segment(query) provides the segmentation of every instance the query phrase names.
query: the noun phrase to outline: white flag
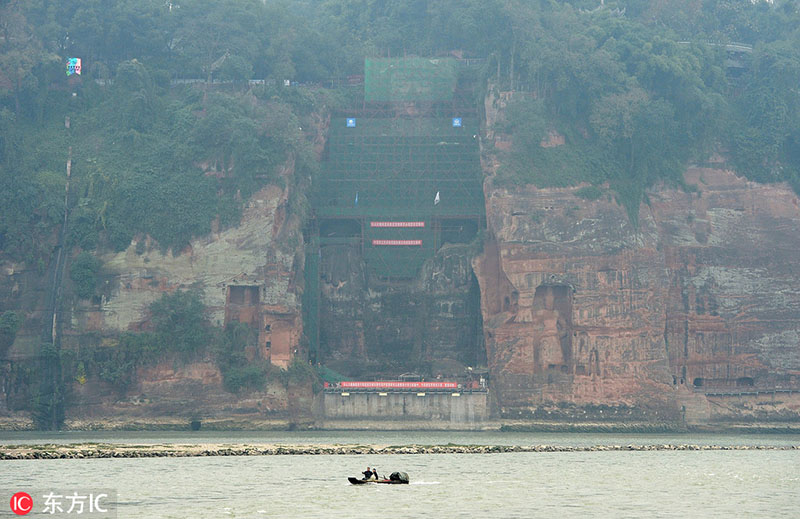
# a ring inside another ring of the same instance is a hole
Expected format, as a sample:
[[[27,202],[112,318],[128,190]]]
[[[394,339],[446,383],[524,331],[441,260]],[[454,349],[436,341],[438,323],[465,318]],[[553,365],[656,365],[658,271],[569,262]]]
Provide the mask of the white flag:
[[[440,193],[441,192],[437,191],[434,201],[434,205],[437,205],[440,201]]]

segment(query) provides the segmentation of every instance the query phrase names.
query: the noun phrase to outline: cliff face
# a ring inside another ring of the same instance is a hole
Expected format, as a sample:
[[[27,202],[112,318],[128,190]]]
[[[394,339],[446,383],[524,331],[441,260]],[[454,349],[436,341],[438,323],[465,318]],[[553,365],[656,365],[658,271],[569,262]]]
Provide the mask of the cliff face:
[[[464,366],[481,363],[479,297],[477,284],[470,263],[471,251],[464,245],[446,245],[431,259],[425,262],[415,281],[391,284],[371,281],[357,245],[331,245],[321,248],[321,281],[320,340],[323,362],[354,375],[374,376],[382,371],[393,372],[422,369],[451,376],[462,376]]]
[[[653,215],[658,224],[670,280],[670,293],[665,335],[672,376],[710,399],[710,405],[702,410],[702,419],[781,418],[797,417],[800,408],[798,396],[784,390],[800,390],[800,232],[800,203],[796,194],[786,185],[763,185],[745,181],[727,170],[691,169],[686,174],[687,183],[699,186],[694,195],[672,190],[660,190],[650,195]]]
[[[358,240],[330,240],[311,252],[319,263],[319,347],[316,360],[351,376],[377,377],[415,370],[447,376],[463,375],[465,366],[488,364],[492,397],[500,416],[585,420],[619,419],[678,422],[798,420],[800,409],[800,201],[788,186],[753,184],[724,169],[690,168],[684,175],[689,191],[661,186],[649,190],[635,228],[610,191],[594,201],[579,197],[579,187],[539,189],[531,186],[511,190],[495,187],[490,163],[485,186],[487,231],[482,254],[463,243],[442,245],[413,278],[398,282],[370,279]],[[196,240],[179,254],[163,254],[144,239],[120,253],[103,255],[101,296],[65,309],[64,350],[77,350],[85,346],[114,348],[119,333],[150,328],[149,304],[167,293],[191,287],[202,289],[213,324],[241,321],[258,329],[258,347],[247,352],[249,360],[262,359],[285,368],[295,355],[305,359],[302,311],[304,257],[301,217],[291,210],[292,189],[267,186],[248,200],[240,225]],[[310,411],[311,389],[269,381],[265,390],[239,395],[225,391],[220,370],[210,356],[187,362],[168,358],[139,368],[124,393],[94,377],[69,381],[68,421],[79,425],[94,421],[217,420],[239,419],[250,422],[272,417],[296,419],[296,413]],[[13,309],[25,314],[24,324],[0,369],[0,415],[7,417],[29,408],[35,386],[28,368],[38,354],[45,294],[41,273],[31,265],[0,263],[0,310]],[[282,171],[286,186],[295,186],[291,161]],[[326,121],[318,121],[317,153],[321,152]],[[507,137],[489,135],[499,149],[510,146]],[[543,146],[564,145],[559,135],[550,135]],[[498,113],[487,103],[487,123],[491,127]]]
[[[639,227],[633,229],[623,208],[609,195],[592,202],[575,196],[578,188],[550,189],[525,188],[512,192],[487,185],[487,218],[490,238],[475,267],[481,289],[487,356],[501,413],[511,416],[549,409],[552,415],[598,416],[606,405],[614,415],[647,419],[703,421],[735,417],[798,417],[798,394],[773,392],[777,389],[800,389],[800,281],[800,246],[798,197],[786,186],[752,184],[725,170],[692,168],[686,172],[686,183],[697,187],[696,193],[661,187],[647,193],[649,204],[640,206]]]
[[[249,355],[286,368],[300,346],[302,331],[300,296],[302,288],[296,282],[298,276],[302,279],[302,254],[288,243],[302,244],[299,222],[286,218],[287,192],[274,186],[268,186],[257,193],[247,204],[240,225],[194,241],[180,255],[162,254],[151,247],[139,254],[135,243],[124,252],[103,256],[103,269],[107,276],[105,291],[99,305],[87,305],[72,310],[71,340],[65,340],[65,347],[76,348],[88,333],[112,336],[122,331],[148,329],[150,316],[146,308],[164,293],[187,288],[201,288],[210,319],[216,326],[236,321],[250,324],[258,330],[258,348]],[[244,396],[232,394],[224,389],[220,370],[210,357],[183,364],[167,359],[155,366],[139,368],[133,386],[122,396],[110,395],[91,383],[84,385],[73,383],[72,418],[87,419],[97,415],[136,418],[151,416],[222,418],[239,417],[258,418],[277,411],[287,411],[288,396],[281,384],[269,383],[266,391]],[[283,174],[292,174],[290,167]]]
[[[163,253],[145,237],[122,252],[103,254],[98,295],[91,300],[68,299],[64,309],[62,352],[67,355],[85,348],[108,349],[113,356],[120,332],[152,329],[149,305],[166,293],[192,288],[201,290],[211,323],[220,326],[235,320],[249,324],[258,331],[258,345],[247,352],[249,360],[264,359],[279,367],[287,367],[294,356],[303,354],[301,303],[304,254],[300,215],[291,213],[290,189],[269,185],[247,200],[240,225],[193,240],[185,250]],[[185,425],[193,417],[208,420],[258,420],[273,417],[293,419],[295,411],[311,411],[310,387],[287,387],[278,380],[268,380],[264,391],[235,394],[224,389],[222,374],[211,353],[192,359],[147,359],[124,388],[103,382],[94,372],[65,382],[67,427],[94,422],[143,423],[175,422]],[[3,393],[0,411],[11,419],[23,418],[27,413],[15,414],[17,410],[29,410],[36,381],[23,378],[27,366],[34,366],[38,351],[45,283],[25,266],[8,264],[1,288],[7,301],[26,318],[1,372]],[[285,186],[293,186],[294,165],[290,160],[281,171]]]
[[[268,185],[248,201],[239,225],[193,241],[181,254],[163,254],[153,247],[132,245],[124,252],[102,256],[105,280],[104,293],[98,305],[87,303],[72,309],[71,327],[66,331],[65,348],[78,348],[87,335],[114,336],[120,332],[148,329],[150,317],[147,307],[164,293],[187,288],[201,288],[211,322],[219,326],[235,321],[251,324],[258,332],[258,343],[250,358],[261,358],[285,369],[301,347],[302,328],[301,305],[303,261],[300,217],[287,214],[289,191]],[[78,419],[99,415],[131,417],[152,416],[222,418],[239,417],[262,418],[270,413],[287,411],[289,398],[286,388],[270,380],[265,391],[241,396],[224,390],[220,370],[210,357],[183,364],[167,359],[154,366],[139,368],[132,386],[122,395],[107,394],[91,380],[85,385],[73,383],[72,417]],[[285,178],[295,173],[290,162],[281,173]]]

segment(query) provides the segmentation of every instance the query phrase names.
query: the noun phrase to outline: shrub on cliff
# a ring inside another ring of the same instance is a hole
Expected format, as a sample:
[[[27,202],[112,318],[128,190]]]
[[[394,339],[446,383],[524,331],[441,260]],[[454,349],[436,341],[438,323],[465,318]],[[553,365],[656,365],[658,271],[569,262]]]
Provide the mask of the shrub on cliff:
[[[596,186],[585,186],[579,189],[575,192],[575,196],[582,198],[586,200],[593,201],[600,199],[604,194],[602,189]]]
[[[89,299],[94,295],[97,277],[101,264],[100,260],[88,252],[82,252],[73,260],[70,269],[70,278],[74,284],[76,294],[83,299]]]
[[[59,350],[51,344],[43,343],[40,347],[40,352],[35,373],[39,385],[32,393],[32,417],[37,429],[46,430],[59,430],[63,424],[65,415],[64,403],[65,388],[62,382],[62,373]]]
[[[205,315],[206,308],[202,299],[202,293],[196,289],[195,290],[177,291],[172,294],[163,294],[161,298],[150,305],[156,343],[161,351],[185,353],[194,353],[206,348],[212,342],[211,326]]]
[[[227,325],[224,330],[218,330],[214,348],[218,366],[222,374],[224,387],[232,393],[238,393],[246,389],[256,390],[264,388],[270,368],[269,364],[262,360],[249,361],[247,357],[247,348],[254,348],[257,336],[252,327],[242,323],[232,322]]]
[[[146,333],[128,333],[121,334],[116,347],[97,348],[93,353],[91,369],[98,375],[100,379],[115,386],[120,393],[124,393],[132,383],[135,378],[137,368],[148,361],[155,361],[157,357],[154,338],[152,334]]]
[[[307,362],[298,357],[294,357],[287,370],[287,387],[289,383],[293,384],[302,385],[310,384],[315,393],[322,389],[322,382],[318,372]]]
[[[8,350],[15,340],[17,332],[21,326],[22,320],[18,314],[12,311],[7,311],[0,315],[0,359],[4,358]]]
[[[120,395],[124,394],[135,380],[138,367],[155,362],[160,358],[160,352],[153,333],[146,332],[124,332],[117,339],[116,344],[110,345],[101,345],[99,336],[94,344],[84,344],[78,349],[65,349],[60,352],[61,364],[65,386],[70,382],[75,381],[81,384],[94,377],[111,385]],[[63,393],[69,395],[69,391],[64,388]]]

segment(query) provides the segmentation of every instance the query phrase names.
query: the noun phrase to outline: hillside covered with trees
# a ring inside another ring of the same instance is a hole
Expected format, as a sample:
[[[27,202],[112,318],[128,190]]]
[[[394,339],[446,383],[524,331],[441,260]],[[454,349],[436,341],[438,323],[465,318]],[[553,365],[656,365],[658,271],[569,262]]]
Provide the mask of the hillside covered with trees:
[[[125,249],[136,234],[148,234],[163,248],[177,252],[191,237],[206,234],[217,217],[223,226],[236,223],[242,200],[264,183],[274,181],[275,168],[291,154],[309,178],[316,169],[303,122],[313,111],[347,102],[354,89],[334,87],[363,72],[363,57],[382,55],[438,55],[458,48],[466,56],[486,58],[483,74],[497,89],[526,91],[502,129],[515,140],[498,181],[550,185],[608,182],[630,209],[637,206],[645,186],[661,180],[679,182],[682,167],[719,151],[742,173],[760,182],[787,181],[800,186],[800,8],[796,1],[754,2],[747,0],[606,1],[436,0],[389,1],[369,0],[280,1],[236,0],[117,0],[111,1],[3,0],[0,10],[0,247],[6,256],[45,266],[63,208],[64,166],[71,146],[74,183],[69,243],[82,249]],[[754,46],[741,68],[731,69],[723,44],[733,42]],[[568,146],[545,150],[536,144],[552,129],[564,134]],[[67,77],[64,72],[67,57],[82,57],[83,75]],[[231,81],[230,88],[207,88],[203,82]],[[181,79],[200,79],[200,84],[179,85]],[[264,79],[263,84],[247,85],[248,79]]]

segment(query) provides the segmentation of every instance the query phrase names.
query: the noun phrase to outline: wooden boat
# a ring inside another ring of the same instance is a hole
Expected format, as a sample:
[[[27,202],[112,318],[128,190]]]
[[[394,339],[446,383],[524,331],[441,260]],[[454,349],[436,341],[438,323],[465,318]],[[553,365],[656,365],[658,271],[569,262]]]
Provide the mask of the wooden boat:
[[[408,484],[408,481],[386,479],[374,480],[376,479],[367,480],[359,479],[355,477],[348,477],[348,481],[352,484],[356,485],[371,484]]]

